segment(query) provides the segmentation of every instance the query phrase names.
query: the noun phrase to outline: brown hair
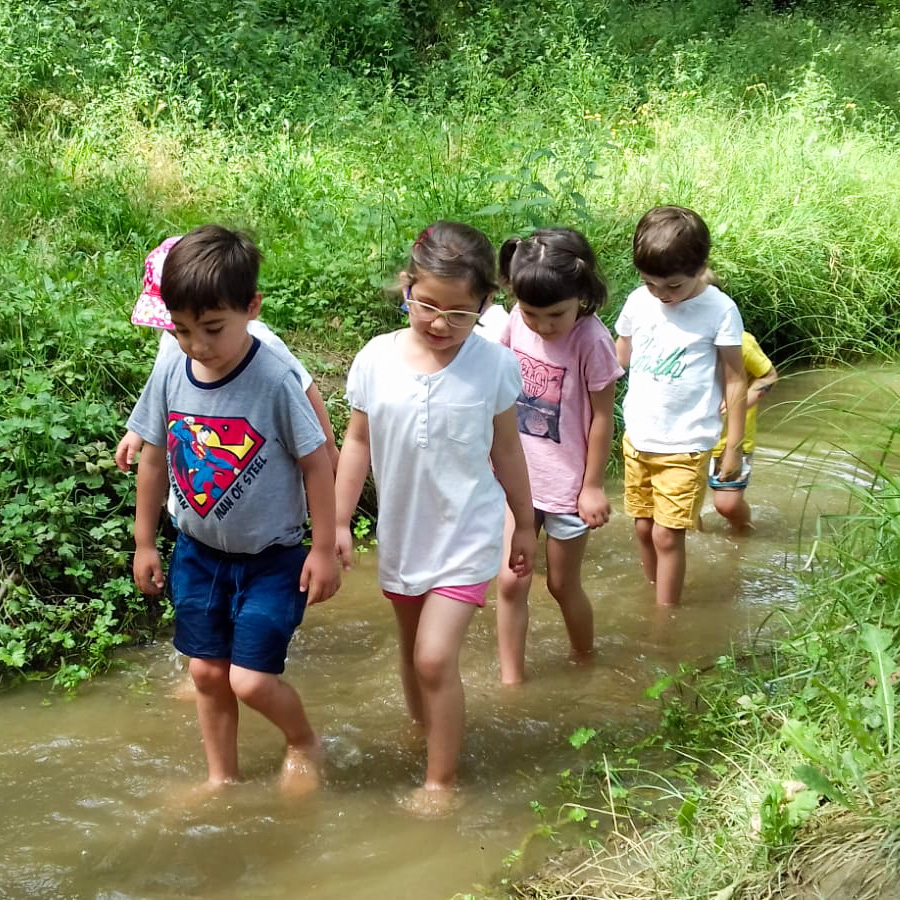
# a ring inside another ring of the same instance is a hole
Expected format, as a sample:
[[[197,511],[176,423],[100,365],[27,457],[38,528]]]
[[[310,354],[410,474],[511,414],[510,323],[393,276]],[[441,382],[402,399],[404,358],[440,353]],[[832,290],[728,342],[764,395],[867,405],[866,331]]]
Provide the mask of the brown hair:
[[[248,308],[257,292],[258,278],[262,253],[248,235],[213,224],[198,227],[181,238],[170,250],[164,262],[161,280],[161,295],[169,311],[188,311],[198,316],[212,309],[229,308],[244,311]]]
[[[696,276],[706,267],[711,245],[710,231],[702,218],[692,210],[677,206],[658,206],[646,212],[638,223],[633,242],[633,264],[639,272],[658,277],[678,275]]]
[[[528,239],[513,238],[506,241],[500,250],[500,278],[503,285],[515,298],[530,306],[545,308],[562,301],[578,297],[580,303],[579,316],[590,315],[603,306],[607,298],[606,285],[597,270],[596,256],[590,244],[580,232],[566,228],[539,229]]]
[[[493,293],[498,287],[496,279],[496,261],[494,247],[486,235],[474,227],[461,223],[441,220],[436,222],[421,232],[412,249],[406,268],[406,286],[415,284],[418,278],[427,275],[449,279],[464,279],[470,284],[473,297],[480,300]]]

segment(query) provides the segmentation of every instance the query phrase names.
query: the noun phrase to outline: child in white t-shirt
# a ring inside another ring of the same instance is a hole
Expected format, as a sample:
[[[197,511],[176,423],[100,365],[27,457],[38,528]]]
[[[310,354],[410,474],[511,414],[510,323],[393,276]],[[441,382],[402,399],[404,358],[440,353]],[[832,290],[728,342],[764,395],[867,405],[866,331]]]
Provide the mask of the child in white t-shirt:
[[[524,384],[516,403],[518,428],[528,466],[535,531],[546,530],[547,587],[562,612],[574,660],[588,659],[594,649],[593,609],[581,583],[581,565],[590,531],[607,523],[611,511],[605,492],[605,476],[614,427],[615,383],[623,374],[609,330],[594,314],[606,300],[607,290],[597,271],[595,253],[584,236],[569,228],[538,229],[528,240],[509,239],[500,250],[500,281],[516,302],[501,339],[519,358]],[[521,578],[504,568],[498,577],[497,622],[501,679],[507,685],[524,680],[530,578]]]
[[[160,294],[160,288],[163,266],[170,249],[179,241],[180,235],[167,238],[146,257],[143,289],[136,302],[131,318],[133,324],[155,328],[162,332],[157,355],[158,361],[170,353],[182,353],[173,333],[172,320]],[[338,454],[334,433],[323,398],[305,367],[290,351],[281,339],[262,322],[257,319],[248,323],[248,332],[272,348],[298,373],[301,383],[314,410],[326,437],[326,447],[332,466],[336,470]],[[129,472],[143,444],[142,438],[134,432],[126,431],[116,448],[115,461],[121,471]]]
[[[643,568],[648,580],[654,584],[659,606],[674,606],[680,602],[686,568],[685,543],[686,530],[696,528],[707,483],[710,455],[721,434],[722,400],[728,412],[728,432],[719,467],[722,482],[739,477],[746,407],[746,385],[742,355],[742,320],[734,301],[707,280],[710,233],[700,216],[684,207],[666,206],[653,208],[641,218],[634,237],[633,263],[645,285],[630,293],[615,324],[619,362],[630,371],[624,407],[625,512],[634,519]]]
[[[348,374],[347,395],[351,410],[336,477],[338,553],[347,569],[353,557],[350,523],[371,464],[378,497],[378,558],[381,589],[391,601],[398,626],[403,690],[410,716],[424,727],[427,750],[425,783],[408,801],[412,810],[425,815],[443,812],[452,805],[464,728],[464,698],[458,657],[474,611],[484,605],[487,588],[503,563],[503,517],[508,503],[515,521],[506,562],[516,577],[528,577],[533,563],[535,539],[527,470],[516,426],[515,401],[522,384],[517,359],[508,349],[472,333],[496,290],[494,249],[485,235],[470,226],[439,221],[420,234],[400,279],[409,315],[409,327],[373,338],[357,355]]]

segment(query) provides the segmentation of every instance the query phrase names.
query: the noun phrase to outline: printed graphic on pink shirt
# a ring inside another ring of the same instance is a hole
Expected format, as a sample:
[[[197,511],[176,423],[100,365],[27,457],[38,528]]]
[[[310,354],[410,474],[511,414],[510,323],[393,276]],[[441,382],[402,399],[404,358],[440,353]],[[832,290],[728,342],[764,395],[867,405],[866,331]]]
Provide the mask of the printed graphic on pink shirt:
[[[516,402],[518,429],[520,433],[560,443],[560,413],[563,384],[566,373],[565,367],[556,366],[534,358],[516,349],[515,352],[519,360],[523,378],[524,387]]]

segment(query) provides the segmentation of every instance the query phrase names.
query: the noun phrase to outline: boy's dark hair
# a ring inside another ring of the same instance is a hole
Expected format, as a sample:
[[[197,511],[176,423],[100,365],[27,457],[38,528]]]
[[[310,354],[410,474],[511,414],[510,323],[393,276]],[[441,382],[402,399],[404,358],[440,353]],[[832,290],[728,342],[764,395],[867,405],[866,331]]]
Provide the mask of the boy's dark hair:
[[[695,276],[706,267],[710,251],[711,241],[709,229],[701,217],[692,210],[677,206],[659,206],[650,210],[643,215],[637,226],[633,243],[633,264],[639,272],[658,277],[680,275]]]
[[[421,232],[414,245],[406,269],[409,285],[413,284],[424,275],[450,279],[464,279],[469,282],[474,297],[481,300],[497,290],[495,250],[490,240],[484,233],[473,227],[462,223],[441,220],[436,222]]]
[[[506,241],[500,251],[500,278],[502,286],[517,299],[530,306],[545,308],[576,297],[580,300],[579,316],[591,315],[605,304],[607,297],[606,285],[597,270],[596,256],[590,244],[580,232],[567,228],[539,229],[528,239],[513,238]]]
[[[262,253],[247,234],[212,224],[197,227],[182,237],[171,249],[165,259],[161,279],[161,296],[169,311],[187,311],[198,317],[209,310],[228,308],[246,312],[256,294]]]

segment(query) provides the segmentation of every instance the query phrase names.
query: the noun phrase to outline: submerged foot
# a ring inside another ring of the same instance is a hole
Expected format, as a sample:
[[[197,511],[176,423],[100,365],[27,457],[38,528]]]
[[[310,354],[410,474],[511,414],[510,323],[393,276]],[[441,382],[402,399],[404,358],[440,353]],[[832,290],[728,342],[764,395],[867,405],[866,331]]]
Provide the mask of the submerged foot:
[[[169,695],[173,700],[185,702],[194,702],[196,698],[196,690],[193,681],[190,676],[186,676],[179,681],[170,691]]]
[[[399,803],[402,808],[408,812],[422,818],[436,818],[446,816],[459,808],[461,802],[458,791],[453,787],[425,787],[415,788],[411,793],[400,798]]]
[[[319,788],[324,757],[322,746],[317,737],[315,744],[311,745],[295,746],[289,745],[286,751],[280,777],[280,785],[282,793],[286,796],[294,798],[301,797],[314,792]]]

